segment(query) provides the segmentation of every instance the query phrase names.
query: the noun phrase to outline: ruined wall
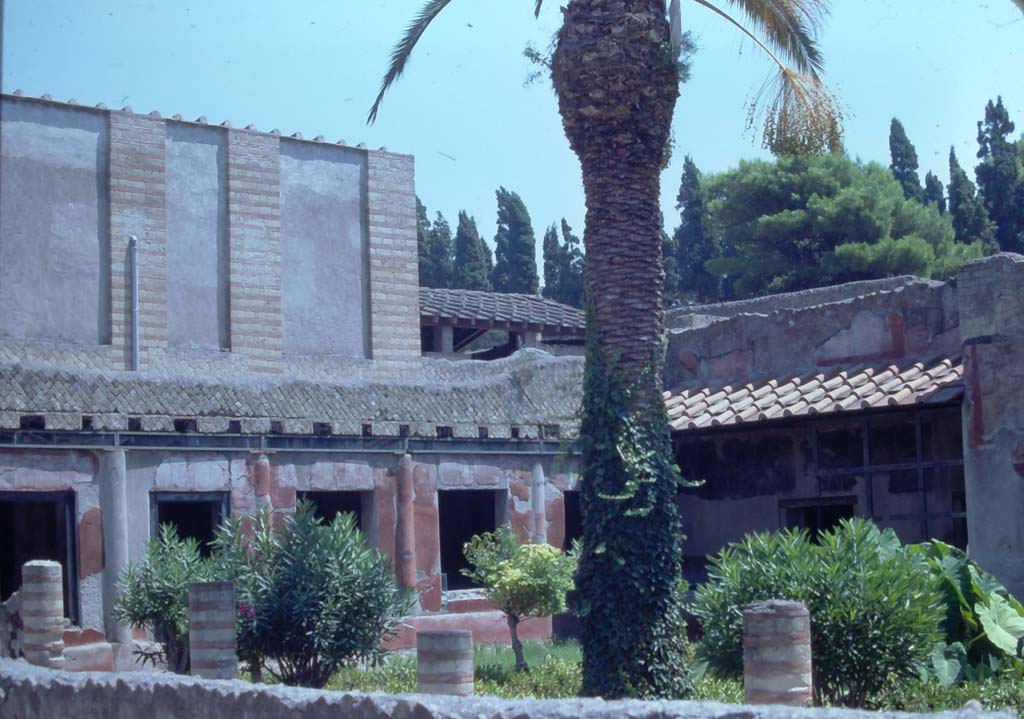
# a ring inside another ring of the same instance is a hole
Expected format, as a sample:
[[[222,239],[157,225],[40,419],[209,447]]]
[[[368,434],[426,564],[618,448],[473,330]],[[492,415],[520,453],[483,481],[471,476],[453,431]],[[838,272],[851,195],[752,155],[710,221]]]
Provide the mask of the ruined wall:
[[[419,356],[414,170],[411,156],[256,131],[159,116],[5,94],[0,123],[3,135],[0,186],[0,301],[8,310],[0,321],[0,360],[44,362],[105,370],[130,368],[131,343],[129,235],[139,238],[141,369],[151,371],[281,374],[292,361],[321,358],[408,360]]]
[[[911,278],[893,288],[890,281],[882,281],[882,289],[851,298],[804,306],[798,292],[788,296],[793,307],[760,306],[756,300],[743,303],[742,311],[719,317],[706,316],[692,327],[670,331],[665,374],[667,387],[693,382],[733,378],[745,378],[805,370],[817,367],[960,353],[959,318],[955,286]],[[815,290],[808,290],[811,299],[816,299]]]
[[[240,681],[205,680],[171,675],[77,675],[34,667],[24,662],[0,660],[0,719],[88,719],[111,716],[148,716],[170,719],[200,716],[210,719],[224,719],[245,716],[255,719],[291,719],[297,716],[314,719],[343,716],[348,717],[447,719],[470,716],[533,719],[561,719],[568,716],[584,719],[615,719],[626,715],[635,719],[729,719],[742,716],[748,719],[894,719],[898,717],[930,716],[853,710],[731,705],[702,702],[574,699],[562,700],[509,700],[492,697],[464,697],[343,693],[278,686],[255,685]],[[1011,711],[987,712],[977,708],[968,708],[931,716],[949,719],[1013,719]]]
[[[963,324],[965,399],[963,409],[963,425],[968,516],[971,529],[971,554],[980,564],[1000,579],[1015,596],[1024,596],[1024,524],[1021,513],[1024,502],[1024,332],[1024,256],[1005,253],[965,264],[959,275]]]

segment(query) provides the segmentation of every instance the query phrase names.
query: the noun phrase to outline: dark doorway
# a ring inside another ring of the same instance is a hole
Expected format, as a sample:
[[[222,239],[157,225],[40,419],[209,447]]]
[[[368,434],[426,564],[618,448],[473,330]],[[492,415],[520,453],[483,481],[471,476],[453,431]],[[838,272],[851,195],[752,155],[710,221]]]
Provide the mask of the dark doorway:
[[[564,519],[564,538],[562,548],[565,552],[571,551],[574,540],[582,540],[582,518],[580,506],[580,494],[578,490],[568,490],[563,493]]]
[[[785,526],[807,529],[813,541],[817,542],[821,533],[829,530],[838,525],[841,520],[853,518],[855,514],[856,498],[848,498],[832,498],[802,502],[783,503],[783,508]]]
[[[0,601],[4,601],[21,588],[22,580],[21,571],[24,563],[31,560],[50,560],[60,562],[63,570],[65,616],[77,622],[77,566],[75,540],[76,515],[74,492],[32,492],[0,493]]]
[[[478,586],[462,574],[461,570],[470,568],[464,555],[463,545],[479,533],[494,531],[497,525],[496,518],[497,506],[504,496],[504,492],[477,490],[443,490],[438,493],[441,570],[446,577],[448,589],[464,589]]]
[[[193,538],[199,542],[200,551],[203,556],[209,556],[217,527],[229,516],[228,494],[223,492],[180,493],[166,492],[151,493],[151,530],[153,538],[158,536],[159,525],[170,524],[175,527],[179,538]]]

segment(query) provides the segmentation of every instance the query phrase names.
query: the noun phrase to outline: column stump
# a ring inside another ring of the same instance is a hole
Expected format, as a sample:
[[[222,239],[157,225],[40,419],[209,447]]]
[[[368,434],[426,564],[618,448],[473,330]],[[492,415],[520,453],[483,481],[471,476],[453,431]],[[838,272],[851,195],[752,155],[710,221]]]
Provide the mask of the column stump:
[[[745,704],[775,704],[791,706],[808,706],[813,700],[810,618],[807,608],[800,602],[771,600],[743,606],[744,678]]]
[[[33,665],[59,670],[65,667],[63,635],[64,631],[64,606],[62,565],[56,561],[34,560],[24,564],[22,571],[22,587],[19,593],[21,604],[20,614],[23,622],[23,653],[27,661]]]
[[[467,630],[452,630],[450,631],[425,631],[417,632],[417,667],[418,689],[419,693],[466,696],[474,694],[474,655],[472,633]]]
[[[235,679],[238,675],[236,624],[237,609],[233,582],[211,582],[207,583],[194,583],[189,586],[189,634],[190,674],[210,679]]]

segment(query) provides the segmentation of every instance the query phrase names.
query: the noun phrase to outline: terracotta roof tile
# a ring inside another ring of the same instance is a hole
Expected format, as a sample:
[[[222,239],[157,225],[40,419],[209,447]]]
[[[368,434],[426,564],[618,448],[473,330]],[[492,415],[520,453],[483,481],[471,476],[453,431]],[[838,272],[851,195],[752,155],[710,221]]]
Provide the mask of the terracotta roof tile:
[[[529,326],[549,332],[553,331],[574,335],[582,335],[585,329],[585,317],[582,310],[534,295],[497,293],[480,291],[443,289],[420,287],[420,319],[483,326],[503,327],[511,325]]]
[[[900,365],[862,365],[851,368],[832,368],[800,375],[768,378],[740,386],[689,385],[664,394],[672,430],[697,429],[712,426],[727,426],[779,418],[787,418],[927,403],[943,403],[957,400],[963,394],[962,365],[959,357],[940,357],[925,361],[910,360]]]

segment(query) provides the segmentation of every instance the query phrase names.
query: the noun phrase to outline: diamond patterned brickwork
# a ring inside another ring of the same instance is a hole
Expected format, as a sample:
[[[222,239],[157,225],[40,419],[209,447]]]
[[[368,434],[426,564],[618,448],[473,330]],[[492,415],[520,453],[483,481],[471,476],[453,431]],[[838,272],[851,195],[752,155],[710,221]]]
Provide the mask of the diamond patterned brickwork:
[[[671,426],[675,430],[682,430],[734,425],[777,419],[928,403],[946,403],[963,395],[963,370],[959,357],[895,364],[863,365],[845,369],[834,368],[798,375],[753,382],[699,384],[664,393]]]
[[[442,322],[447,324],[503,328],[529,328],[543,331],[582,335],[585,329],[585,316],[582,310],[534,295],[497,293],[480,291],[439,289],[422,287],[419,291],[421,319],[426,322]]]

